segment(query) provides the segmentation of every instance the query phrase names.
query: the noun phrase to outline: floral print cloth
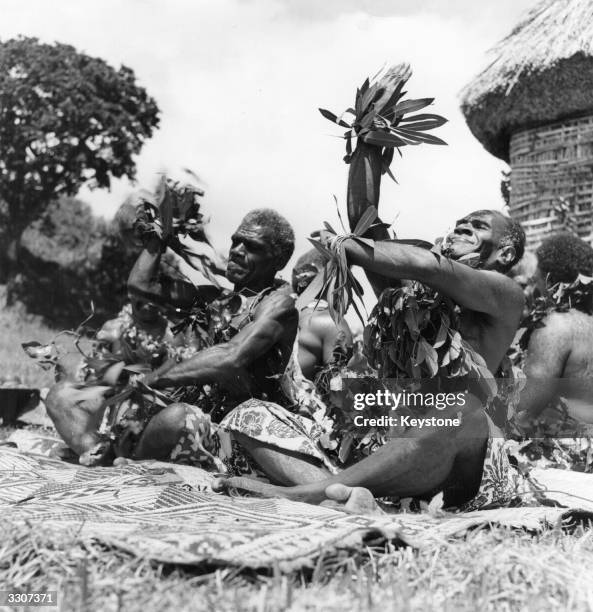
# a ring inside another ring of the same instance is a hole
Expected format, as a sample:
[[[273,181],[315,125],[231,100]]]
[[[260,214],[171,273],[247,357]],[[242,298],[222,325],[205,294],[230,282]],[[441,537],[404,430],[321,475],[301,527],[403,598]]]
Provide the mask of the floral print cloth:
[[[184,431],[171,456],[171,461],[198,466],[233,476],[249,476],[267,481],[266,475],[242,448],[232,434],[237,433],[278,448],[302,454],[315,459],[331,473],[338,473],[339,469],[322,448],[320,442],[324,430],[314,420],[290,412],[274,403],[251,399],[240,405],[225,417],[220,424],[215,424],[197,407],[188,405]],[[516,500],[521,487],[520,476],[510,463],[505,448],[505,441],[499,429],[488,419],[490,433],[485,454],[481,480],[476,496],[461,507],[459,511],[467,511],[509,506]]]

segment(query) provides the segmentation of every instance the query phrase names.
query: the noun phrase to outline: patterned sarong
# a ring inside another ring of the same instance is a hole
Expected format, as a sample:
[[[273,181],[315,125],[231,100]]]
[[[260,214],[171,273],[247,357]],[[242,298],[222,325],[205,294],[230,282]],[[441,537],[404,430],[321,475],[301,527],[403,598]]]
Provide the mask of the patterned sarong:
[[[499,507],[505,507],[511,505],[521,491],[521,478],[518,472],[510,464],[506,450],[506,442],[501,432],[488,416],[489,436],[483,464],[482,475],[478,491],[474,498],[461,507],[460,511],[480,510]]]
[[[170,455],[171,462],[196,466],[232,476],[249,476],[267,480],[266,475],[254,462],[237,441],[233,434],[238,433],[280,449],[292,451],[312,457],[334,474],[337,470],[333,463],[328,459],[320,448],[318,442],[323,430],[312,420],[290,412],[274,403],[255,399],[251,399],[244,402],[225,417],[220,424],[213,423],[208,415],[196,406],[185,404],[186,412],[185,424],[179,440]]]
[[[288,450],[305,455],[316,460],[333,474],[340,470],[323,450],[319,442],[324,430],[312,419],[290,412],[275,404],[261,400],[251,399],[239,405],[219,424],[211,423],[209,417],[196,407],[187,405],[186,428],[171,456],[171,461],[209,468],[233,476],[250,476],[267,481],[265,474],[242,448],[233,435],[238,433],[281,450]],[[459,510],[467,511],[509,506],[516,499],[521,480],[518,473],[509,463],[502,434],[488,417],[489,434],[479,489],[474,498],[462,506]]]

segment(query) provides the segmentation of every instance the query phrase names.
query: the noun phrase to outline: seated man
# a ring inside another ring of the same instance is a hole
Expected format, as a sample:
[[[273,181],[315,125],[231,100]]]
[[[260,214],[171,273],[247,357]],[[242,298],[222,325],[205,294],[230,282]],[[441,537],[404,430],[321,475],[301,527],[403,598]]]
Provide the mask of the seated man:
[[[298,347],[298,359],[303,375],[310,380],[314,379],[319,370],[333,362],[336,356],[336,351],[342,353],[345,357],[351,352],[352,342],[352,334],[347,323],[343,321],[337,326],[329,314],[327,302],[321,299],[316,299],[302,309],[299,314]],[[297,295],[301,295],[311,282],[323,268],[325,261],[317,249],[312,249],[298,259],[293,269],[292,276],[292,283],[293,289]]]
[[[464,407],[456,406],[452,415],[447,410],[430,412],[424,416],[459,416],[462,424],[454,429],[410,427],[396,439],[389,440],[371,455],[338,473],[331,474],[316,460],[322,454],[316,441],[300,434],[301,444],[292,446],[298,451],[290,454],[265,442],[255,430],[240,430],[239,423],[229,423],[239,441],[268,476],[277,486],[236,478],[220,480],[220,488],[232,487],[319,504],[327,498],[341,502],[354,511],[368,508],[372,495],[382,497],[430,496],[442,490],[446,506],[476,508],[509,503],[515,494],[515,483],[500,439],[485,414],[483,399],[470,394]],[[460,308],[460,334],[475,352],[481,355],[491,373],[496,372],[516,332],[524,302],[521,288],[505,274],[521,258],[524,248],[525,234],[517,223],[498,212],[481,210],[472,213],[457,222],[455,229],[444,241],[441,256],[419,247],[392,241],[374,241],[370,247],[348,237],[344,241],[348,261],[384,278],[416,280],[452,299]],[[331,246],[334,236],[321,231],[321,243]],[[393,312],[393,316],[406,316],[401,312]]]
[[[593,250],[589,244],[569,233],[559,233],[546,239],[536,252],[538,264],[535,279],[536,288],[544,298],[536,305],[540,314],[526,330],[524,361],[524,370],[528,380],[519,400],[520,418],[523,425],[528,425],[538,417],[554,419],[554,408],[561,396],[564,401],[568,416],[580,423],[593,424],[593,348],[593,286],[581,285],[572,289],[566,285],[575,282],[579,274],[589,276],[593,275]]]
[[[205,304],[199,290],[179,292],[176,306],[189,312],[189,322],[199,339],[198,346],[207,346],[181,361],[172,359],[144,377],[140,390],[149,386],[155,389],[177,387],[174,397],[183,400],[164,407],[148,400],[150,393],[126,410],[116,410],[117,420],[110,422],[109,437],[115,438],[111,455],[136,458],[168,459],[200,464],[204,457],[220,468],[223,463],[214,456],[220,449],[220,442],[210,427],[249,397],[251,402],[282,401],[278,381],[291,355],[298,324],[298,316],[288,286],[276,280],[276,273],[286,265],[294,249],[294,234],[288,222],[272,209],[250,211],[233,235],[226,276],[234,285],[234,290],[220,293]],[[105,418],[105,398],[108,387],[103,385],[88,389],[76,389],[72,382],[55,385],[47,398],[48,412],[66,443],[80,455],[87,453],[106,436],[98,432]],[[167,304],[172,298],[158,278],[159,261],[165,248],[157,236],[151,235],[130,274],[129,289],[132,300],[142,298],[154,304]],[[200,301],[200,307],[192,311],[191,302]],[[228,444],[226,461],[233,450]]]

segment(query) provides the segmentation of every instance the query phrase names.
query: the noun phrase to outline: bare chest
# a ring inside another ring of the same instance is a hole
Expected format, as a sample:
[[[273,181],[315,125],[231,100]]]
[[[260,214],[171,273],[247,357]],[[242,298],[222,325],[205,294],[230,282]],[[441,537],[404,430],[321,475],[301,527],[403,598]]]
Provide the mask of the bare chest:
[[[513,334],[504,329],[499,329],[492,325],[483,314],[472,311],[462,311],[460,315],[460,332],[464,340],[478,353],[483,357],[487,364],[490,371],[494,373],[498,368],[503,357],[512,342]]]

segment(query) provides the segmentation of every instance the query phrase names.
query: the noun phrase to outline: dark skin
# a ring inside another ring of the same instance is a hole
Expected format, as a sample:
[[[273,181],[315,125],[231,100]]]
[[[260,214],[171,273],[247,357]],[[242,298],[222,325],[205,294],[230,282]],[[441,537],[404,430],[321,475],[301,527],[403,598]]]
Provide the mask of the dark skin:
[[[298,359],[301,370],[306,378],[313,380],[319,369],[327,365],[333,361],[335,348],[341,343],[345,346],[352,346],[352,334],[347,323],[343,321],[338,325],[333,321],[327,309],[316,309],[314,301],[312,306],[305,307],[299,314]],[[293,287],[298,294],[302,293],[319,272],[319,268],[311,264],[293,270]]]
[[[299,316],[299,341],[298,358],[302,373],[312,381],[319,369],[331,363],[334,358],[334,351],[341,342],[346,346],[352,346],[352,334],[348,326],[345,322],[338,326],[333,321],[327,310],[316,310],[312,307],[303,309]]]
[[[146,376],[145,383],[154,388],[192,384],[196,385],[215,383],[228,391],[239,400],[250,397],[259,383],[257,376],[267,375],[261,372],[254,372],[251,365],[276,345],[280,348],[282,361],[286,364],[290,356],[298,322],[298,315],[292,297],[277,290],[265,298],[254,309],[253,320],[234,336],[230,342],[205,349],[182,363],[168,363]],[[253,224],[242,224],[233,235],[226,276],[234,285],[234,290],[241,293],[249,300],[253,300],[259,292],[273,285],[275,276],[278,271],[278,256],[271,248],[271,229]],[[179,421],[179,408],[174,405],[159,412],[158,422],[150,423],[141,437],[135,452],[136,458],[163,458],[169,455],[178,437],[178,432],[184,423]]]
[[[462,307],[462,335],[485,360],[491,372],[495,372],[511,343],[519,322],[523,305],[523,295],[519,286],[496,269],[513,261],[516,255],[512,246],[498,246],[505,227],[504,220],[495,214],[477,214],[473,213],[458,221],[453,234],[446,238],[444,246],[449,258],[436,258],[433,253],[416,247],[389,242],[374,242],[373,249],[349,239],[345,244],[349,262],[384,277],[417,280],[449,296]],[[276,482],[285,486],[274,486],[257,483],[257,492],[266,495],[278,495],[316,504],[328,498],[344,503],[354,512],[368,506],[369,495],[394,496],[426,495],[450,486],[455,493],[448,503],[459,504],[475,495],[480,482],[483,459],[488,436],[488,425],[479,398],[471,396],[462,412],[462,426],[454,430],[410,428],[398,439],[390,441],[376,452],[353,466],[334,476],[316,474],[307,484],[302,484],[296,464],[285,461],[286,470],[279,479],[276,469]],[[252,445],[251,454],[265,470],[266,462],[276,460],[281,452]],[[222,487],[228,486],[254,490],[254,485],[241,478],[233,478],[220,482]],[[473,255],[480,256],[480,270],[456,261]],[[319,236],[323,244],[331,239],[331,234],[322,231]],[[445,411],[438,412],[440,417],[452,416]]]
[[[543,320],[544,326],[534,330],[529,340],[524,367],[527,382],[522,392],[519,407],[519,418],[527,426],[536,418],[545,415],[545,408],[559,396],[563,398],[568,410],[568,415],[581,423],[593,424],[593,355],[591,351],[591,345],[593,341],[593,317],[573,308],[565,312],[552,312]],[[545,276],[538,268],[534,276],[535,290],[542,293],[547,290]]]
[[[203,350],[184,362],[167,362],[157,370],[146,376],[145,383],[156,388],[183,385],[218,384],[239,400],[249,397],[262,381],[257,378],[269,375],[250,366],[274,347],[279,347],[281,366],[287,363],[291,354],[298,324],[298,316],[292,297],[284,290],[276,290],[264,297],[255,307],[252,319],[227,343],[214,346]],[[271,229],[249,223],[242,224],[232,238],[227,277],[234,285],[234,290],[241,293],[249,303],[264,289],[273,285],[280,261],[278,255],[272,250]],[[62,385],[54,391],[51,397],[55,415],[65,424],[58,430],[70,447],[81,455],[94,440],[94,434],[101,420],[103,411],[99,411],[100,402],[93,395],[92,402],[78,401],[71,387]],[[129,283],[130,294],[133,299],[143,299],[155,304],[170,302],[174,306],[187,308],[194,300],[188,289],[176,290],[175,296],[168,294],[156,278],[163,247],[155,237],[145,246],[130,274]],[[180,405],[174,404],[162,410],[148,425],[142,435],[135,450],[135,459],[152,458],[159,459],[168,457],[184,424],[184,413]],[[207,299],[211,296],[211,288],[199,289]],[[109,387],[103,387],[97,393],[102,397]],[[118,454],[125,456],[129,449],[119,449]]]

